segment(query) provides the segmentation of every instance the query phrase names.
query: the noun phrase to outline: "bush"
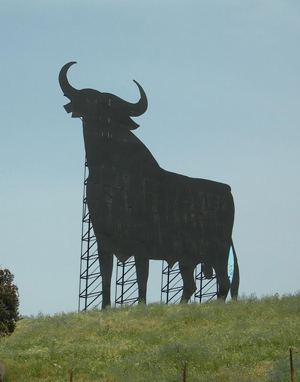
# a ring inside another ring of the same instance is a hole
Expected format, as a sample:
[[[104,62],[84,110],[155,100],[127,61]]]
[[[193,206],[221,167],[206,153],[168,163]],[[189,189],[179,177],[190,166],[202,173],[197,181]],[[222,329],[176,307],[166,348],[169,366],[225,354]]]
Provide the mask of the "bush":
[[[19,312],[19,298],[18,287],[13,284],[14,275],[7,269],[0,269],[0,337],[6,334],[10,334],[15,330],[16,322],[20,319]]]

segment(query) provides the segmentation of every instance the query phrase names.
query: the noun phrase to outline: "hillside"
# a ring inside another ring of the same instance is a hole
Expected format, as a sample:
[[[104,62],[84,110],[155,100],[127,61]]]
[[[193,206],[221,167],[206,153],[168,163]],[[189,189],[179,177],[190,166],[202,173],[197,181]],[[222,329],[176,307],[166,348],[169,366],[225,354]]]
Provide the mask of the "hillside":
[[[0,340],[0,359],[7,372],[6,382],[69,381],[69,371],[73,370],[73,382],[100,381],[132,382],[153,381],[168,382],[182,381],[183,365],[187,364],[186,382],[203,381],[290,381],[289,347],[293,347],[294,357],[295,381],[300,380],[300,294],[291,296],[277,297],[267,297],[258,301],[254,296],[224,303],[216,301],[204,304],[175,305],[167,306],[159,304],[137,306],[85,313],[59,314],[52,316],[40,316],[21,320],[12,336]]]

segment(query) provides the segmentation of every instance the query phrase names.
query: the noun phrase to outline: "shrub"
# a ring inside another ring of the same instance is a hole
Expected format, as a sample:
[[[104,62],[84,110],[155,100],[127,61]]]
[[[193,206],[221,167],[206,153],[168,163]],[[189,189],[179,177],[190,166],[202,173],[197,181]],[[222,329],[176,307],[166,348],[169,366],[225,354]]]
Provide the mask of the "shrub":
[[[10,334],[15,330],[16,322],[20,319],[19,312],[19,298],[18,287],[13,284],[14,275],[7,269],[0,269],[0,337],[6,334]]]

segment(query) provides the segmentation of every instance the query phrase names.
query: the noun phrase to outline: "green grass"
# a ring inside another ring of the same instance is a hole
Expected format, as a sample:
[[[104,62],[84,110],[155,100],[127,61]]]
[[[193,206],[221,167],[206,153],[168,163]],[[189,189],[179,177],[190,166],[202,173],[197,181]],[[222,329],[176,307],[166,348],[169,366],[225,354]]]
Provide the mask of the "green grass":
[[[289,348],[293,347],[294,355],[295,381],[300,380],[300,294],[280,298],[276,297],[267,297],[259,300],[254,297],[224,303],[219,301],[203,304],[175,305],[167,306],[160,304],[144,305],[84,313],[61,314],[53,316],[40,316],[21,320],[13,334],[0,341],[0,359],[7,373],[6,382],[69,381],[69,371],[73,370],[73,382],[100,381],[133,382],[154,381],[164,382],[183,381],[183,364],[187,362],[187,382],[206,381],[290,381]]]

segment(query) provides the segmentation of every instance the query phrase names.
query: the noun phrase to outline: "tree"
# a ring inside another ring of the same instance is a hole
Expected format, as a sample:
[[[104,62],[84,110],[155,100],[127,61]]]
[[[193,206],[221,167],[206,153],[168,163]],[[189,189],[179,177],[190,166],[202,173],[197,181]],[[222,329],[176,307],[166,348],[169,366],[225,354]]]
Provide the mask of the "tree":
[[[0,336],[7,334],[11,334],[14,330],[17,322],[20,318],[19,311],[19,296],[18,287],[13,284],[14,276],[8,269],[0,270]]]

